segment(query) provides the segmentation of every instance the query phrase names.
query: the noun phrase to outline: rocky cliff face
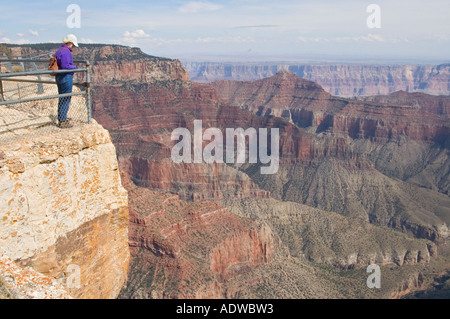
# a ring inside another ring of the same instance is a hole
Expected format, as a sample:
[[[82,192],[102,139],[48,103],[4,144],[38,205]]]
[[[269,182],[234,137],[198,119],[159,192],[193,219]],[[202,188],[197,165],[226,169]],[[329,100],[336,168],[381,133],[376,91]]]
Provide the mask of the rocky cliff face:
[[[68,129],[63,136],[54,135],[40,136],[25,141],[0,146],[0,251],[21,267],[30,267],[49,278],[65,283],[71,275],[72,268],[76,270],[76,284],[66,286],[68,293],[75,298],[116,298],[126,278],[129,257],[128,240],[128,202],[127,193],[121,184],[115,150],[107,131],[97,124]]]
[[[402,90],[408,92],[421,92],[436,95],[450,95],[450,64],[434,65],[376,65],[354,64],[298,64],[294,63],[276,64],[254,64],[185,62],[184,63],[193,81],[204,82],[212,82],[218,80],[253,81],[273,76],[281,70],[288,70],[300,77],[317,83],[323,87],[326,91],[334,95],[347,97],[354,96],[385,95]]]
[[[19,266],[8,257],[4,255],[0,255],[0,300],[3,299],[73,299],[62,284],[53,278],[45,276],[31,268],[24,269]]]
[[[128,81],[126,82],[147,83],[157,81],[162,81],[172,79],[178,79],[184,81],[189,81],[189,75],[185,69],[181,67],[180,61],[176,60],[167,59],[148,56],[138,49],[118,46],[104,46],[104,47],[89,49],[85,48],[75,53],[77,58],[86,59],[94,62],[92,69],[93,82],[97,84],[104,83],[110,84],[115,82]]]

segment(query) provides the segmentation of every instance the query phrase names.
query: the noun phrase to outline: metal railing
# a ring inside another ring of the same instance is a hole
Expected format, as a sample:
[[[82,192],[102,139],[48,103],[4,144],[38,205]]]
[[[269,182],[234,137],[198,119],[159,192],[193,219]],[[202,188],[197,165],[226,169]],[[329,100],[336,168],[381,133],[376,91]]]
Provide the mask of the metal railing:
[[[92,114],[90,80],[90,66],[89,61],[74,61],[75,65],[83,66],[73,70],[65,70],[51,71],[47,70],[49,60],[29,58],[27,59],[0,59],[0,65],[2,73],[0,73],[0,143],[13,138],[19,138],[33,134],[41,134],[59,129],[57,116],[58,112],[58,105],[64,99],[69,99],[70,105],[68,115],[71,126],[91,124]],[[59,94],[55,78],[52,74],[66,74],[74,73],[73,93]]]

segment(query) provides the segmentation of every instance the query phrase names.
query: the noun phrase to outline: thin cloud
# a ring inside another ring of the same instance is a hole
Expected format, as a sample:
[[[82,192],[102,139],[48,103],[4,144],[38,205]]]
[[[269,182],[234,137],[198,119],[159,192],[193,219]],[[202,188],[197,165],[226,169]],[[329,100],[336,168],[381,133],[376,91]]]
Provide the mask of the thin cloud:
[[[0,37],[0,42],[2,43],[19,44],[29,44],[31,43],[30,40],[24,38],[16,39],[18,40],[13,40],[7,37],[2,37],[1,39]]]
[[[195,13],[213,11],[219,10],[223,8],[223,6],[206,1],[192,1],[180,7],[179,10],[182,13]]]
[[[448,34],[436,34],[434,35],[425,37],[424,39],[426,40],[430,40],[440,42],[438,43],[446,42],[450,41],[450,35]]]
[[[127,38],[132,38],[137,39],[148,38],[151,36],[144,31],[145,30],[140,29],[136,29],[136,30],[131,32],[129,31],[125,31],[123,34],[124,37]]]
[[[137,40],[147,39],[151,37],[150,35],[146,33],[143,29],[136,29],[136,30],[129,32],[131,31],[126,31],[122,33],[123,37],[122,41],[128,44],[134,44],[138,41]]]
[[[250,25],[248,26],[237,26],[234,28],[239,29],[251,29],[268,28],[276,28],[281,26],[279,25]]]
[[[349,42],[385,42],[384,38],[382,36],[374,34],[369,34],[366,36],[346,37],[338,37],[335,39],[337,43],[338,42],[344,43]]]
[[[307,42],[316,43],[326,43],[331,42],[331,40],[326,38],[320,37],[310,37],[306,38],[306,37],[301,36],[297,38],[297,41],[303,43],[309,43]]]
[[[26,39],[22,39],[24,38],[13,41],[14,44],[20,44],[18,45],[25,44],[29,44],[31,43],[30,40]]]
[[[301,43],[327,43],[331,42],[344,43],[349,43],[354,42],[352,43],[365,42],[396,42],[392,39],[386,41],[382,36],[375,34],[367,34],[369,35],[355,36],[348,36],[332,38],[316,37],[305,37],[301,36],[297,38],[297,41]]]
[[[122,33],[123,38],[121,42],[122,42],[128,45],[134,45],[139,41],[145,39],[149,39],[151,36],[141,29],[137,29],[133,31],[126,31]]]
[[[151,47],[159,47],[165,45],[170,45],[183,43],[187,43],[187,40],[183,39],[172,39],[156,38],[152,37],[148,36],[150,37],[138,38],[128,37],[124,37],[120,40],[116,41],[112,41],[117,44],[128,45],[142,45],[146,47],[150,46]]]
[[[31,35],[36,37],[39,36],[39,32],[35,30],[29,29],[29,32]]]
[[[80,40],[81,43],[89,44],[93,44],[94,42],[92,39],[88,38],[81,38],[81,42]]]
[[[237,37],[208,37],[198,38],[194,41],[197,43],[244,43],[255,42],[255,40],[247,37],[246,38],[239,36],[235,36]]]

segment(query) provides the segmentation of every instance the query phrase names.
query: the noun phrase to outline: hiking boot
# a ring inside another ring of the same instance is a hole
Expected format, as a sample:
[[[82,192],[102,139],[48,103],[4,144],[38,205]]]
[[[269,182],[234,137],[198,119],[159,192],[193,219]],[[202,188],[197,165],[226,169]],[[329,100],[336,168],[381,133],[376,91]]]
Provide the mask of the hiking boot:
[[[59,128],[69,128],[73,127],[73,124],[68,120],[64,121],[60,121],[58,125]]]

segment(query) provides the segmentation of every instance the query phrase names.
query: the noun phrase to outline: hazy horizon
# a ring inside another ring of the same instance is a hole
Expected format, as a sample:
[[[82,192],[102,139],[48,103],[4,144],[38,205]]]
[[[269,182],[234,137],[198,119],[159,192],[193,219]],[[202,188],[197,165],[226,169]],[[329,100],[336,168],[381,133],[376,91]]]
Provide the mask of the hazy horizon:
[[[177,59],[184,63],[225,63],[248,64],[272,64],[287,63],[330,64],[378,64],[382,65],[391,64],[414,64],[437,65],[450,63],[450,58],[441,58],[414,56],[394,56],[390,57],[380,56],[342,56],[326,54],[304,55],[287,54],[271,55],[262,55],[254,54],[250,55],[214,54],[207,55],[195,54],[163,55],[156,55],[152,52],[145,52],[142,47],[123,44],[111,43],[90,43],[87,45],[120,45],[137,48],[147,55],[156,56],[163,58]],[[46,44],[52,44],[59,45],[60,42],[52,41],[50,42],[40,42],[20,44],[0,42],[1,45],[16,46],[30,46]],[[82,42],[79,47],[83,47]]]

